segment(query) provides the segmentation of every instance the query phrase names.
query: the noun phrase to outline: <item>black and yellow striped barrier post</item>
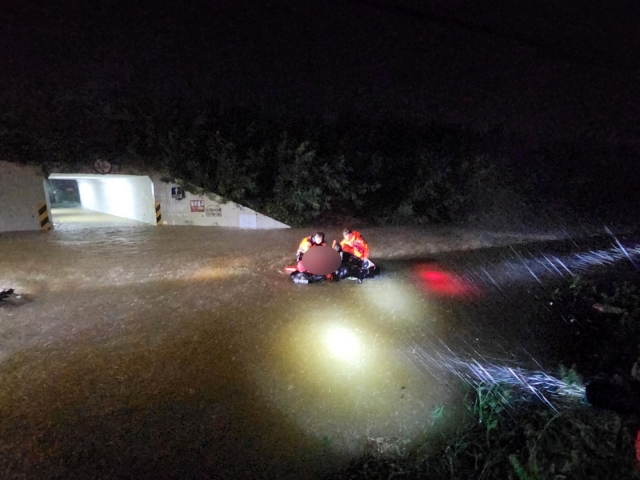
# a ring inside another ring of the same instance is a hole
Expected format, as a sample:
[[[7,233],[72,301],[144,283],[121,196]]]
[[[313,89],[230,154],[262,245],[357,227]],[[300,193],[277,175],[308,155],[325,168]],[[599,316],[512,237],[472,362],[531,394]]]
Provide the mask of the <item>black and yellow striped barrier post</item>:
[[[159,202],[156,202],[155,204],[156,218],[156,225],[162,225],[161,205]]]
[[[51,230],[53,227],[51,223],[47,205],[46,203],[39,203],[37,206],[38,210],[40,229],[44,231]]]

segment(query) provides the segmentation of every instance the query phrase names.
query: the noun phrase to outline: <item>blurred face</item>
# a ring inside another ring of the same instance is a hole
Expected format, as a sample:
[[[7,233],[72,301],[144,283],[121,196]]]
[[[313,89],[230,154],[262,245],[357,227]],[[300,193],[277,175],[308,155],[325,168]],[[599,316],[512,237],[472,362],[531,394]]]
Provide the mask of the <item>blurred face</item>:
[[[322,243],[324,239],[323,238],[323,237],[319,235],[315,235],[314,238],[315,243],[318,244]]]
[[[349,240],[350,240],[350,238],[354,235],[351,233],[344,233],[343,235],[344,239]]]

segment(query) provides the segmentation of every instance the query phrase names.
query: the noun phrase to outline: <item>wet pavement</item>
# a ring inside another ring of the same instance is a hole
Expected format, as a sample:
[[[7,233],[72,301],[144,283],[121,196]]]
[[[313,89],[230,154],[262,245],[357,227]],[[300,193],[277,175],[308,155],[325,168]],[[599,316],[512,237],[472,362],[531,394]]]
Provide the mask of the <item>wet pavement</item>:
[[[459,229],[376,228],[363,231],[384,274],[360,285],[350,281],[295,286],[281,269],[290,262],[301,237],[310,232],[298,230],[256,231],[199,227],[157,227],[103,222],[100,229],[77,224],[47,233],[0,234],[0,288],[14,288],[24,301],[0,307],[0,429],[0,467],[4,478],[315,478],[341,465],[377,438],[410,438],[428,428],[432,409],[454,395],[447,378],[414,355],[416,347],[469,358],[473,356],[524,365],[544,361],[547,327],[534,321],[541,305],[536,295],[566,277],[546,267],[542,282],[525,273],[521,281],[496,274],[499,264],[529,255],[533,260],[540,251],[564,260],[573,251],[610,246],[611,241],[589,240],[580,245],[545,235],[493,233]],[[341,229],[326,229],[327,239],[337,238]]]

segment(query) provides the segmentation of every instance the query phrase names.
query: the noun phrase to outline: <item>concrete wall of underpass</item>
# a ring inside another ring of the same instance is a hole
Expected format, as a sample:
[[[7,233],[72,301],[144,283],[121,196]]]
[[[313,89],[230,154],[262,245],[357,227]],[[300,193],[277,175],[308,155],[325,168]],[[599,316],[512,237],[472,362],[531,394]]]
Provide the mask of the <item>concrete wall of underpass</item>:
[[[107,175],[100,177],[78,175],[75,179],[77,180],[81,203],[83,208],[107,214],[155,225],[156,223],[153,186],[149,177],[128,175]]]
[[[39,207],[47,202],[44,186],[45,177],[40,168],[20,165],[0,160],[0,232],[15,231],[40,230],[41,226]]]
[[[172,190],[177,184],[164,182],[154,176],[153,182],[148,176],[111,174],[105,175],[85,173],[51,173],[50,179],[77,180],[82,207],[90,210],[155,225],[156,221],[156,202],[160,205],[163,225],[190,225],[231,227],[247,229],[272,229],[289,228],[289,226],[253,210],[233,202],[225,202],[217,195],[210,193],[200,195],[187,193],[183,199],[172,198]],[[0,232],[45,229],[42,225],[43,218],[47,220],[46,230],[52,227],[49,200],[46,194],[46,180],[41,168],[0,161]]]
[[[178,188],[177,184],[164,182],[157,178],[153,178],[156,203],[161,203],[162,225],[186,225],[232,227],[246,229],[273,229],[290,228],[289,226],[253,210],[233,202],[223,202],[222,198],[215,194],[209,193],[200,195],[184,192],[184,199],[172,198],[172,188]]]

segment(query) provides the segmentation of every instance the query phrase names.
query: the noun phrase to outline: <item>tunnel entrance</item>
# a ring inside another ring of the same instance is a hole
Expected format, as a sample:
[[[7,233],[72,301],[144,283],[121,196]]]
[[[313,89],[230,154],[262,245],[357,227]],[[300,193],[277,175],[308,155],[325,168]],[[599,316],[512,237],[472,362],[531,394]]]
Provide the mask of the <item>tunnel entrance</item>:
[[[156,217],[153,182],[146,176],[124,175],[76,174],[55,174],[50,175],[45,184],[45,191],[50,208],[54,228],[71,228],[75,226],[88,227],[123,226],[132,226],[146,224],[156,225]]]

